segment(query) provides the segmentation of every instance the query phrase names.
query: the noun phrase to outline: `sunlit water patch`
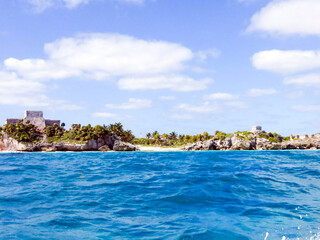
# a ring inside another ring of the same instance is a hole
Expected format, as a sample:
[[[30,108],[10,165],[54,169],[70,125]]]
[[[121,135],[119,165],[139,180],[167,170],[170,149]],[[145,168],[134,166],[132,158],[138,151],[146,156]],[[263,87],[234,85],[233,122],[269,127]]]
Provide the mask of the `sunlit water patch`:
[[[225,152],[213,151],[211,152],[177,152],[159,153],[153,152],[107,153],[12,153],[0,154],[0,239],[216,239],[248,240],[253,239],[269,240],[310,239],[320,239],[320,151],[231,151]]]

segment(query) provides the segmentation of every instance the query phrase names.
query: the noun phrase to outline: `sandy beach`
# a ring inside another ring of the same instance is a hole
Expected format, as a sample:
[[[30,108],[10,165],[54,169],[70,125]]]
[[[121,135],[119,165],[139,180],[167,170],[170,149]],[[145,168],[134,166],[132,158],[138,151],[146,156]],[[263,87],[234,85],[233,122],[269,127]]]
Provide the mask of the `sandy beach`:
[[[150,147],[142,146],[138,146],[141,152],[142,151],[148,151],[163,152],[168,152],[179,151],[183,151],[179,148],[159,147]]]

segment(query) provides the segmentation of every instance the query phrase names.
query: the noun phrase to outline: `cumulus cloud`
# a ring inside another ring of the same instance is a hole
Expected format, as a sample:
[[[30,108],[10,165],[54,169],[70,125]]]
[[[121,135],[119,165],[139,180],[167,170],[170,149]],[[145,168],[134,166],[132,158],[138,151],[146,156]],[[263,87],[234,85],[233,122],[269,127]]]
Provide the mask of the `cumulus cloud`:
[[[284,35],[296,34],[303,35],[320,35],[320,0],[272,0],[267,6],[263,8],[258,12],[251,18],[251,22],[247,30],[250,32],[255,31],[261,31],[266,32],[271,34]]]
[[[152,106],[152,101],[147,99],[140,99],[130,98],[127,103],[119,104],[106,104],[106,107],[110,109],[127,109],[125,110],[132,109],[136,109],[147,108]]]
[[[238,96],[227,93],[215,93],[213,94],[204,96],[204,99],[207,100],[233,100],[238,98]]]
[[[297,87],[320,87],[320,74],[318,73],[315,73],[311,74],[301,75],[299,76],[289,77],[284,80],[284,84],[289,85],[294,85]]]
[[[138,39],[128,36],[116,34],[88,34],[86,35],[81,35],[75,38],[64,38],[51,43],[46,44],[44,48],[45,52],[48,56],[48,59],[29,59],[19,60],[11,57],[4,62],[7,69],[15,71],[22,76],[37,79],[49,78],[58,79],[70,77],[79,77],[84,76],[95,79],[105,79],[116,76],[150,74],[155,74],[180,70],[184,68],[183,62],[192,59],[193,55],[189,49],[178,44],[160,41],[147,41]]]
[[[262,51],[257,53],[253,55],[252,60],[253,65],[256,69],[269,71],[282,74],[290,74],[298,72],[303,71],[319,68],[320,66],[320,51],[308,51],[294,50],[290,51],[272,50],[267,51]]]
[[[169,89],[173,91],[180,91],[184,92],[202,90],[206,89],[209,83],[214,81],[211,79],[206,79],[196,80],[186,76],[180,75],[174,75],[172,76],[165,76],[143,77],[133,77],[123,78],[119,80],[118,85],[120,89],[129,90],[148,90]]]
[[[120,89],[128,90],[169,89],[175,91],[194,91],[206,89],[208,84],[214,81],[208,78],[197,80],[181,74],[184,70],[190,70],[187,64],[187,62],[195,59],[195,54],[189,49],[179,44],[162,41],[150,40],[150,41],[139,39],[129,36],[117,34],[81,34],[75,37],[59,39],[51,43],[45,44],[44,51],[47,57],[44,59],[19,59],[11,57],[4,61],[4,65],[7,70],[17,73],[17,75],[23,78],[38,81],[79,78],[97,80],[116,80]]]
[[[14,73],[0,72],[0,104],[13,105],[32,106],[30,107],[37,106],[47,106],[47,97],[41,93],[45,91],[45,86],[41,83],[29,81],[24,79],[18,78],[16,74]]]
[[[274,89],[259,89],[253,88],[248,91],[247,95],[251,97],[257,97],[269,95],[273,95],[277,93],[278,92]]]
[[[15,95],[22,94],[26,94],[31,93],[29,94],[34,94],[45,91],[45,85],[42,84],[42,83],[30,81],[25,79],[18,78],[16,74],[15,73],[1,72],[0,70],[0,93],[3,94],[11,94]]]
[[[320,105],[296,105],[291,108],[294,110],[303,112],[307,112],[320,111]]]
[[[35,81],[31,81],[28,79],[24,79],[20,78],[14,73],[0,71],[0,104],[9,105],[13,105],[31,107],[46,107],[51,109],[64,110],[77,110],[82,108],[77,105],[71,104],[66,101],[48,98],[44,93],[46,90],[46,86],[42,83]]]

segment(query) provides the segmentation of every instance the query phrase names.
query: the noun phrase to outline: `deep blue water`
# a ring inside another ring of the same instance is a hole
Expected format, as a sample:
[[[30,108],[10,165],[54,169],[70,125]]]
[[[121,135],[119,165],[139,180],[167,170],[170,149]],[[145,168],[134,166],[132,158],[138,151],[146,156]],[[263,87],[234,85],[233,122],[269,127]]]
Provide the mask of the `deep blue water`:
[[[210,151],[206,152],[175,152],[164,153],[140,152],[118,153],[113,152],[99,153],[10,153],[0,154],[0,239],[205,239],[225,240],[268,239],[319,239],[320,225],[320,151]]]

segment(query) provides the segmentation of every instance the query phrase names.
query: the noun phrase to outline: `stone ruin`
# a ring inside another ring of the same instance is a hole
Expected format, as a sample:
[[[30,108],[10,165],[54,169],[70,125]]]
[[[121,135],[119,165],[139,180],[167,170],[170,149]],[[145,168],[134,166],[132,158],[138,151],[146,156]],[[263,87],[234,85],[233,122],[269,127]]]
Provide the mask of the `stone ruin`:
[[[263,132],[262,129],[262,127],[260,126],[253,126],[251,130],[252,133],[258,133]]]
[[[43,111],[31,111],[27,110],[26,112],[25,110],[25,116],[23,120],[24,125],[25,123],[26,125],[29,120],[29,123],[34,125],[38,127],[41,131],[47,126],[52,126],[56,123],[59,127],[60,125],[60,120],[52,120],[44,119],[43,115]],[[19,122],[20,119],[6,119],[6,124],[11,123],[15,124]]]
[[[316,137],[317,138],[318,138],[318,134],[312,134],[310,135],[307,134],[303,135],[291,135],[290,138],[291,141],[296,140],[302,140]]]

